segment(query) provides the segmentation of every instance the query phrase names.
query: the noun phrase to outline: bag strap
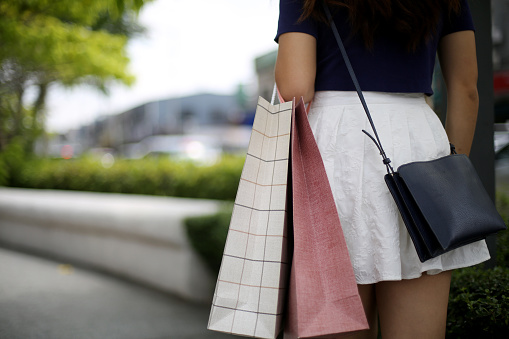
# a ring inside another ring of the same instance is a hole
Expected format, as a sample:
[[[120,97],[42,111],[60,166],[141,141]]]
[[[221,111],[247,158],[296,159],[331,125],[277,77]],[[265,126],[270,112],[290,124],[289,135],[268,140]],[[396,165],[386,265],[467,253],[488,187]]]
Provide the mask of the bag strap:
[[[357,92],[361,102],[371,126],[374,133],[375,137],[374,137],[369,133],[365,130],[362,130],[375,144],[379,150],[381,155],[383,159],[383,162],[386,166],[388,174],[395,173],[391,165],[390,166],[391,161],[386,155],[379,138],[370,113],[359,84],[340,36],[336,26],[329,9],[325,1],[322,1],[323,8],[327,18],[332,28],[334,36],[336,40],[349,73]]]
[[[277,85],[278,84],[274,83],[274,86],[272,95],[270,103],[272,105],[274,105],[276,96],[280,93],[278,93]]]

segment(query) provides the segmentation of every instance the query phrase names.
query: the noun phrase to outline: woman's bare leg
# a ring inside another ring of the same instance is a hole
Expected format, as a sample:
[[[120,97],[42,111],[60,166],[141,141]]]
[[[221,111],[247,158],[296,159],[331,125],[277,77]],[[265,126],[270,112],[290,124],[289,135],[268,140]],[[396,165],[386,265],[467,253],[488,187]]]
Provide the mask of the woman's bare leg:
[[[447,310],[451,276],[451,272],[447,271],[436,275],[423,274],[420,278],[408,280],[380,282],[376,284],[376,302],[380,319],[382,337],[389,339],[436,339],[445,338]]]

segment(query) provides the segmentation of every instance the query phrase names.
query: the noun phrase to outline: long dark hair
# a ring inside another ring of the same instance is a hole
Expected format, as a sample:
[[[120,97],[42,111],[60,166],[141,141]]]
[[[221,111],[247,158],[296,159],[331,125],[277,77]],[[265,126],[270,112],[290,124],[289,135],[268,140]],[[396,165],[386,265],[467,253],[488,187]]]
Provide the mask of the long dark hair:
[[[311,17],[318,20],[326,21],[322,9],[321,1],[325,1],[332,10],[342,7],[348,11],[353,35],[360,35],[364,41],[367,48],[372,49],[374,42],[374,37],[378,28],[382,25],[391,29],[397,33],[406,41],[407,49],[415,51],[422,41],[429,41],[436,32],[439,21],[444,10],[450,14],[454,12],[458,13],[460,9],[460,0],[303,0],[303,11],[301,20]]]

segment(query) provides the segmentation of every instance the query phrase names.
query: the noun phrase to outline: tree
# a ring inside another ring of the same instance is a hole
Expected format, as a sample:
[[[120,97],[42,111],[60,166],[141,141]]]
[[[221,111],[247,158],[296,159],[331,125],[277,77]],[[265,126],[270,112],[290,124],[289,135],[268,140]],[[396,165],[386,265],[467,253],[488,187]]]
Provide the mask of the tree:
[[[142,30],[136,23],[136,16],[141,8],[151,0],[0,0],[0,101],[0,152],[13,140],[22,136],[28,147],[42,130],[46,96],[51,86],[57,83],[66,86],[73,86],[79,84],[89,84],[105,92],[110,83],[117,81],[130,85],[134,78],[127,70],[129,60],[125,53],[125,49],[128,39]]]

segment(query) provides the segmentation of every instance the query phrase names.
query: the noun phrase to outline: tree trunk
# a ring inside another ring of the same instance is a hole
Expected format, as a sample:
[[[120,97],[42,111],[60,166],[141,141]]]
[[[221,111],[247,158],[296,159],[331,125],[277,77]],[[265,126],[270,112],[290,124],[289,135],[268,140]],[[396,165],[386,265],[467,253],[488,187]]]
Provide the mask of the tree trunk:
[[[44,113],[45,105],[48,88],[49,84],[45,82],[38,84],[39,90],[38,96],[34,104],[32,115],[33,120],[32,121],[32,130],[34,131],[39,128],[38,124],[38,120],[42,113],[43,115]]]
[[[23,129],[23,113],[24,109],[23,104],[24,87],[22,83],[21,82],[18,87],[17,85],[16,92],[16,106],[14,107],[13,116],[14,125],[13,132],[13,137],[19,136],[22,135]]]

